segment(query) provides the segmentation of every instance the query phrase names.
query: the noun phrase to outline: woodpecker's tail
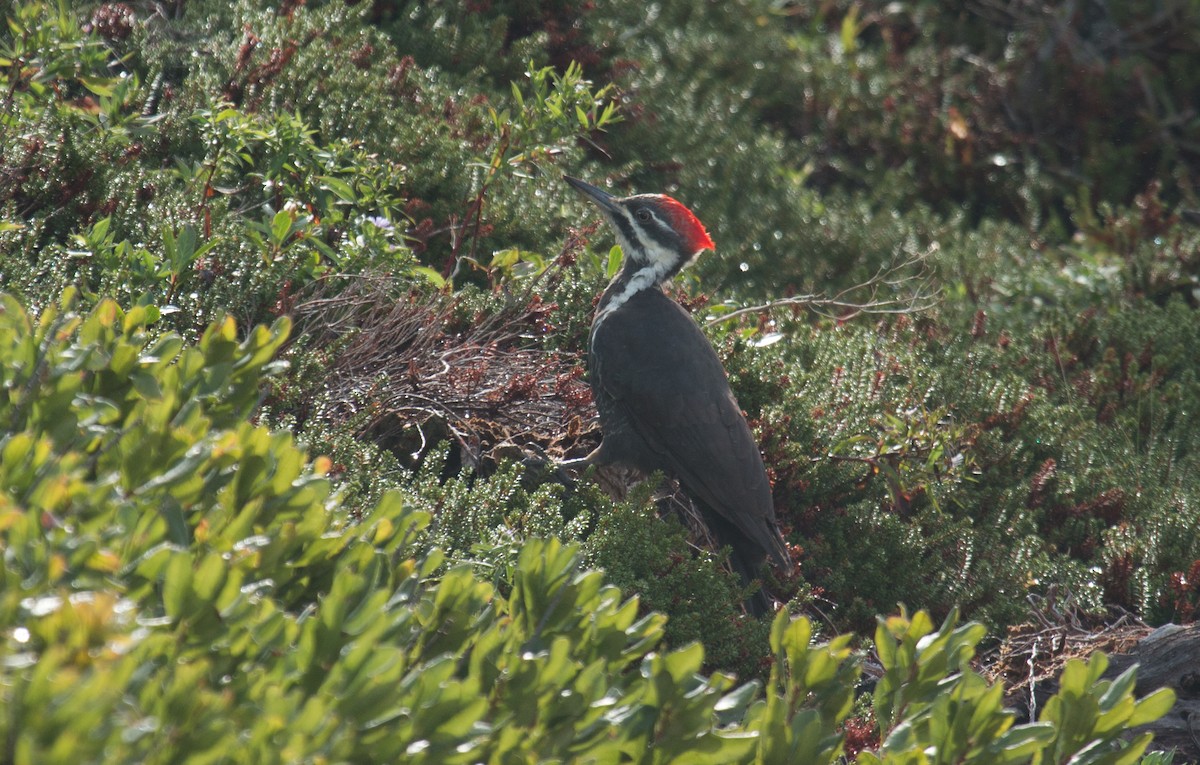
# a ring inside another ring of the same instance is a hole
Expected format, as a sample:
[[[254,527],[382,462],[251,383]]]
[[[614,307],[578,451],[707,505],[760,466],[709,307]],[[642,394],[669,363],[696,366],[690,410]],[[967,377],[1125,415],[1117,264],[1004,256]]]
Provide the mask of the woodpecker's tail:
[[[750,615],[758,617],[773,613],[775,601],[762,585],[768,551],[763,550],[761,546],[748,538],[735,526],[723,517],[707,508],[702,506],[704,518],[711,532],[719,544],[730,548],[730,565],[746,585],[755,585],[756,589],[743,603]],[[782,567],[790,572],[790,563],[786,556],[786,552],[781,539],[777,550],[770,550],[770,557],[778,560],[782,554],[784,561],[788,561],[788,565]]]
[[[767,591],[761,580],[765,558],[759,554],[756,560],[742,555],[736,550],[731,550],[730,557],[731,566],[738,574],[745,585],[752,585],[756,587],[746,598],[743,604],[749,614],[757,619],[774,612],[775,600]]]

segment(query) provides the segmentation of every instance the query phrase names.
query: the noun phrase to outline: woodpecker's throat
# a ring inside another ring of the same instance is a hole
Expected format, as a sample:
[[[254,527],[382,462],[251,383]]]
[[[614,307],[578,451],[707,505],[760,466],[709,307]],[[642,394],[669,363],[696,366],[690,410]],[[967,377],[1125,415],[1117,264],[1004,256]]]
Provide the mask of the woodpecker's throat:
[[[627,254],[626,265],[605,291],[603,295],[594,321],[593,332],[607,316],[618,309],[638,292],[649,289],[660,289],[680,268],[670,268],[668,263],[654,262],[640,266],[632,266],[633,262]]]

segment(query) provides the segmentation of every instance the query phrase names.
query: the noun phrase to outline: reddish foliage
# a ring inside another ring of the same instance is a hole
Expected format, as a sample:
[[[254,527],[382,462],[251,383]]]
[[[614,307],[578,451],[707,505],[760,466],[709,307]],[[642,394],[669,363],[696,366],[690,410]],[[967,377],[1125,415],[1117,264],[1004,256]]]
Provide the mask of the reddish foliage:
[[[501,395],[502,399],[508,401],[526,401],[537,397],[539,385],[540,376],[533,373],[514,374],[510,377]]]
[[[424,218],[407,232],[408,244],[415,254],[419,255],[425,252],[428,248],[427,241],[432,235],[435,225],[431,218]]]
[[[271,310],[272,315],[279,316],[292,313],[295,306],[297,297],[293,292],[293,283],[291,279],[286,279],[276,297],[276,300]]]
[[[306,0],[282,0],[278,11],[279,15],[291,20],[296,10],[306,4]]]
[[[350,59],[356,68],[363,70],[368,69],[372,62],[372,58],[375,51],[373,46],[369,43],[365,43],[350,53]]]
[[[1121,520],[1126,508],[1126,494],[1121,488],[1112,488],[1100,493],[1097,497],[1087,502],[1081,503],[1072,509],[1072,513],[1084,517],[1092,517],[1102,521],[1109,526],[1114,526]]]
[[[971,337],[977,340],[983,337],[986,333],[986,329],[987,317],[986,313],[983,309],[979,309],[976,313],[972,322]]]
[[[247,82],[252,85],[262,85],[270,83],[278,76],[297,51],[298,47],[295,43],[289,43],[285,48],[272,48],[267,61],[251,71],[247,78]]]
[[[1051,482],[1056,474],[1056,461],[1052,458],[1048,458],[1042,465],[1032,478],[1030,493],[1025,505],[1032,510],[1042,506],[1049,492]]]
[[[869,714],[865,716],[848,718],[842,725],[842,730],[845,736],[845,753],[848,760],[853,761],[863,750],[874,750],[881,744],[880,737],[873,719],[873,715]]]
[[[135,141],[126,148],[117,159],[117,164],[122,165],[126,165],[133,160],[140,156],[144,148],[143,143]]]
[[[412,75],[416,62],[412,55],[405,55],[400,59],[399,63],[392,67],[388,73],[387,78],[388,87],[397,97],[419,103],[421,91],[418,82],[418,78]]]
[[[1024,419],[1027,408],[1035,399],[1035,393],[1029,390],[1013,408],[1005,412],[998,412],[987,417],[983,423],[983,429],[988,430],[998,427],[1002,428],[1006,433],[1010,433],[1016,429]]]
[[[260,43],[260,39],[248,28],[245,31],[244,40],[235,59],[235,64],[234,68],[237,73],[243,71],[248,67],[254,51]]]
[[[252,68],[250,66],[255,53],[261,41],[248,27],[235,61],[234,72],[244,76],[231,78],[226,84],[223,91],[224,98],[236,106],[242,106],[248,92],[253,96],[244,106],[251,111],[256,110],[262,100],[264,89],[277,79],[298,50],[299,46],[291,40],[284,48],[272,48],[266,61]]]
[[[558,308],[558,303],[544,303],[540,295],[534,294],[526,307],[526,314],[536,334],[545,335],[551,333],[555,328],[550,319],[551,314]]]
[[[670,296],[678,302],[690,313],[695,313],[707,305],[710,299],[707,294],[700,293],[695,295],[691,295],[681,288],[673,285],[666,290]]]
[[[1200,560],[1195,560],[1187,572],[1178,571],[1171,574],[1169,582],[1170,590],[1174,600],[1173,607],[1175,612],[1174,621],[1181,623],[1189,623],[1195,621],[1197,616],[1200,612]]]
[[[557,375],[554,382],[554,391],[556,396],[572,407],[586,407],[592,405],[592,394],[590,386],[583,382],[583,367],[573,367],[567,372]]]
[[[133,9],[125,3],[105,3],[97,8],[92,17],[92,29],[110,42],[116,42],[124,40],[131,35],[136,18]]]

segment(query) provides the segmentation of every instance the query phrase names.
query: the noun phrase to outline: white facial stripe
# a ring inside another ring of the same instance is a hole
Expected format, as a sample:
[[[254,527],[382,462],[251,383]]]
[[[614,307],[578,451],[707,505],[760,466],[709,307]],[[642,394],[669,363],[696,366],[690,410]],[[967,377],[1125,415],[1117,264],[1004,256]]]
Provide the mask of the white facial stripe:
[[[635,242],[630,242],[625,235],[625,230],[636,231],[647,228],[647,224],[635,220],[632,213],[627,209],[618,207],[618,212],[624,219],[625,225],[616,225],[612,227],[615,231],[626,257],[632,257],[635,263],[644,263],[654,267],[659,274],[666,274],[675,263],[676,255],[674,251],[664,246],[654,236],[644,235]],[[666,229],[670,228],[653,209],[645,208],[657,224]]]
[[[670,264],[650,264],[636,271],[620,292],[614,296],[598,314],[594,322],[595,327],[599,326],[603,319],[626,303],[634,294],[645,289],[656,288],[670,268]]]

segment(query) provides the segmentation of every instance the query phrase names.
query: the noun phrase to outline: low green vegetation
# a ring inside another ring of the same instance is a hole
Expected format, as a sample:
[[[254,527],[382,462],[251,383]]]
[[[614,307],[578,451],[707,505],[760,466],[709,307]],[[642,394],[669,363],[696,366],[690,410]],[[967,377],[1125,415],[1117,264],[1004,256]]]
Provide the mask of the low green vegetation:
[[[581,566],[579,551],[555,539],[531,536],[518,545],[500,588],[417,541],[435,518],[392,491],[352,523],[331,491],[327,457],[310,463],[288,434],[250,423],[259,384],[290,327],[285,319],[238,341],[231,320],[214,323],[191,348],[177,334],[148,331],[159,318],[151,308],[123,311],[108,299],[80,315],[70,294],[34,318],[8,297],[0,310],[5,397],[0,413],[11,430],[3,443],[0,506],[5,553],[0,573],[0,697],[6,711],[0,723],[8,761],[21,763],[138,762],[462,762],[499,761],[832,763],[845,751],[840,730],[852,711],[859,668],[851,658],[850,635],[814,643],[810,621],[780,612],[769,629],[773,662],[766,690],[721,673],[702,675],[704,646],[661,647],[666,617],[640,614],[638,603]],[[1001,708],[1001,685],[989,686],[968,667],[985,628],[948,619],[939,631],[924,612],[882,621],[875,638],[884,670],[871,707],[887,739],[861,762],[920,763],[931,745],[946,755],[937,761],[1066,762],[1134,761],[1145,749],[1150,735],[1122,742],[1120,732],[1164,713],[1174,701],[1170,690],[1134,701],[1132,672],[1101,683],[1104,658],[1070,665],[1038,723],[1013,726],[1013,713]]]
[[[1200,610],[1200,395],[1195,339],[1200,332],[1200,202],[1195,193],[1200,57],[1189,3],[1070,7],[999,0],[952,11],[935,2],[665,3],[190,0],[0,5],[0,477],[0,762],[1140,762],[1149,741],[1127,731],[1166,712],[1169,693],[1134,700],[1131,674],[1099,681],[1105,658],[1069,664],[1037,721],[1021,724],[968,662],[1026,615],[1027,597],[1057,591],[1090,617],[1116,606],[1151,623],[1193,621]],[[570,487],[523,467],[524,455],[582,456],[599,441],[582,366],[593,303],[621,255],[558,178],[565,171],[624,192],[668,191],[696,210],[718,245],[681,279],[677,297],[706,325],[763,448],[798,575],[770,585],[788,604],[774,621],[746,617],[739,584],[666,486],[591,473]],[[860,656],[874,649],[884,669],[872,692],[864,689]]]

